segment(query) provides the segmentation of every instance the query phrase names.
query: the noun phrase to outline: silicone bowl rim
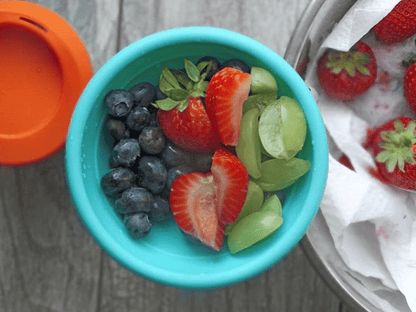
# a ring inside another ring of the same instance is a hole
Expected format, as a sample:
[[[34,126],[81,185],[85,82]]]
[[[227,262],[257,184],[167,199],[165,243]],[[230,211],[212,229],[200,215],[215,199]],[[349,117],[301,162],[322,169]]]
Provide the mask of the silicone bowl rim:
[[[76,107],[71,121],[66,148],[66,167],[68,183],[75,206],[84,224],[97,242],[109,255],[122,265],[132,271],[151,280],[168,285],[184,288],[210,288],[226,286],[237,283],[257,275],[283,258],[299,241],[304,235],[318,210],[325,186],[328,169],[328,149],[324,125],[318,108],[312,95],[302,79],[296,72],[284,59],[271,49],[254,39],[227,29],[208,27],[195,26],[168,29],[142,38],[126,47],[111,58],[97,73],[90,81],[83,93]],[[297,98],[308,103],[304,114],[316,116],[312,122],[308,121],[314,140],[321,148],[314,151],[316,158],[321,160],[319,167],[314,173],[317,177],[316,182],[312,187],[316,190],[309,197],[316,206],[316,210],[310,209],[307,214],[299,215],[300,226],[293,229],[289,238],[279,244],[280,248],[275,249],[253,265],[245,265],[236,270],[210,275],[198,275],[192,276],[159,269],[139,261],[127,252],[114,240],[107,235],[103,227],[95,216],[86,192],[82,177],[81,158],[82,136],[77,136],[84,128],[91,108],[94,104],[98,92],[93,90],[100,90],[112,80],[119,70],[141,55],[148,53],[155,49],[168,45],[195,41],[202,42],[210,42],[236,48],[256,57],[278,69],[279,75],[292,90],[296,89]]]

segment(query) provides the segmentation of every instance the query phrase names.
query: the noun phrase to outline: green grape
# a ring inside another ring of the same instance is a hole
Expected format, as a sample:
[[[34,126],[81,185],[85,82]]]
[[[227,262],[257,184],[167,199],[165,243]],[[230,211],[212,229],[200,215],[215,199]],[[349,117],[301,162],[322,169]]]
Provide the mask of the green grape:
[[[261,146],[258,129],[259,116],[260,112],[258,109],[252,109],[243,115],[241,122],[241,128],[240,139],[236,147],[236,152],[237,156],[241,162],[245,165],[250,176],[254,178],[260,178],[261,154]]]
[[[243,114],[250,110],[254,108],[256,108],[262,111],[264,107],[265,107],[276,101],[277,97],[277,93],[263,93],[259,94],[251,95],[244,101],[243,106]]]
[[[293,184],[298,179],[309,171],[311,164],[309,161],[297,158],[293,158],[289,159],[273,159],[262,162],[261,167],[261,178],[252,180],[256,183],[266,192],[272,192],[281,190]]]
[[[242,219],[246,216],[254,212],[259,211],[263,204],[264,198],[264,193],[262,189],[254,182],[250,180],[248,186],[247,195],[246,200],[236,221],[233,223],[227,225],[225,232],[226,236],[230,233],[234,225],[238,223]]]
[[[234,254],[242,250],[251,246],[267,237],[280,227],[283,221],[281,217],[275,213],[270,211],[257,211],[245,217],[234,226],[228,237],[227,242],[228,247],[231,253]]]
[[[280,200],[277,195],[274,194],[264,200],[264,202],[260,210],[261,211],[270,211],[275,213],[281,217],[282,215],[282,205]]]
[[[274,77],[271,73],[264,69],[259,67],[252,67],[251,70],[251,77],[252,77],[250,90],[252,94],[267,93],[276,93],[278,89],[277,83]]]
[[[267,153],[276,158],[281,158],[288,159],[294,157],[302,148],[305,141],[307,128],[305,116],[302,109],[295,99],[290,98],[286,96],[283,96],[274,103],[264,108],[259,121],[259,135],[263,146]]]

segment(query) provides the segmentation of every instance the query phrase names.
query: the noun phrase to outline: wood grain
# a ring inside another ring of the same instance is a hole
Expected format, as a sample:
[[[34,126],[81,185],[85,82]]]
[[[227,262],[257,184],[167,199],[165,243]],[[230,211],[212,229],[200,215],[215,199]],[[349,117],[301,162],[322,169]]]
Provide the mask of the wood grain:
[[[21,167],[0,167],[0,312],[43,312],[68,311],[81,312],[148,311],[249,312],[254,311],[349,312],[324,283],[309,264],[300,247],[296,247],[286,258],[259,276],[239,284],[219,289],[198,291],[178,289],[158,284],[131,273],[108,257],[96,244],[83,227],[72,204],[65,179],[64,164],[64,151],[60,152],[39,164]],[[73,25],[85,43],[96,72],[115,52],[134,41],[160,30],[178,26],[201,25],[223,27],[251,36],[283,55],[296,24],[309,0],[282,0],[278,1],[252,0],[237,1],[229,0],[194,1],[188,0],[153,0],[149,1],[129,0],[41,0],[35,1],[57,12]]]

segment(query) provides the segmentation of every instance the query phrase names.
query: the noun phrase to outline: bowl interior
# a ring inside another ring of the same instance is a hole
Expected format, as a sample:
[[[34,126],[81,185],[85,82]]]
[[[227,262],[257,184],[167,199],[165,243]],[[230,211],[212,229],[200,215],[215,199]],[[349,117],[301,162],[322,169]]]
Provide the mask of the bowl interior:
[[[325,184],[328,164],[326,135],[319,111],[308,89],[293,69],[276,53],[254,40],[229,31],[209,28],[189,28],[188,30],[174,29],[146,37],[124,49],[116,55],[93,77],[80,99],[73,116],[67,142],[67,176],[74,203],[82,220],[100,246],[112,257],[122,265],[136,273],[158,282],[179,287],[207,288],[218,287],[239,282],[258,274],[274,264],[292,249],[304,234],[318,209]],[[114,201],[103,194],[100,188],[100,179],[109,169],[108,160],[111,152],[112,142],[104,127],[107,111],[102,102],[107,92],[116,88],[127,89],[140,82],[158,83],[162,67],[183,68],[185,58],[195,62],[204,55],[216,56],[221,62],[233,58],[240,58],[249,65],[262,67],[274,74],[279,86],[278,94],[296,98],[305,111],[308,125],[308,133],[305,145],[298,157],[311,161],[311,170],[291,187],[286,190],[286,201],[283,208],[283,225],[265,240],[236,255],[229,253],[225,240],[223,249],[219,252],[212,251],[181,232],[173,219],[154,225],[148,236],[138,239],[131,238],[123,225],[122,219],[113,209]]]

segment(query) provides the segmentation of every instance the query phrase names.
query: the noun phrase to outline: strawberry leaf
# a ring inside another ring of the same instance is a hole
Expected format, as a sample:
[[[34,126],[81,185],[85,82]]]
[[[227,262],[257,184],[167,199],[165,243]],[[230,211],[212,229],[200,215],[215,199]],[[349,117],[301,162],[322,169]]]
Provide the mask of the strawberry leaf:
[[[191,92],[190,95],[192,97],[205,97],[205,92],[203,91],[197,90],[195,90]]]
[[[186,90],[182,89],[170,89],[165,92],[164,92],[166,96],[174,101],[181,101],[186,100],[189,96],[190,92]]]
[[[172,74],[173,74],[180,84],[188,90],[190,90],[192,89],[194,84],[192,80],[189,78],[187,74],[180,70],[176,69],[171,69]]]
[[[185,69],[187,73],[187,74],[192,81],[197,82],[200,80],[200,72],[196,66],[191,62],[188,60],[186,59],[184,60],[185,64]]]
[[[164,111],[168,111],[172,109],[180,104],[180,102],[172,100],[173,99],[167,98],[165,99],[156,101],[153,105],[155,107]]]
[[[412,164],[416,163],[413,149],[416,142],[416,133],[415,135],[416,122],[410,122],[405,129],[401,121],[396,120],[394,130],[384,131],[379,134],[382,140],[382,142],[378,145],[384,150],[376,156],[376,160],[379,162],[385,163],[386,167],[389,172],[393,172],[396,166],[403,172],[405,172],[404,168],[406,163]]]
[[[205,92],[207,88],[209,82],[203,80],[199,81],[199,82],[195,84],[194,89],[195,90]]]
[[[172,73],[165,65],[162,69],[161,79],[164,78],[169,85],[173,88],[181,88],[179,83],[175,76]],[[164,91],[161,88],[162,92]]]
[[[160,90],[164,93],[165,91],[173,88],[163,76],[161,76],[159,82],[159,86]]]
[[[178,110],[179,112],[183,112],[186,109],[188,104],[188,100],[184,100],[180,102],[178,106]]]
[[[202,62],[196,65],[199,71],[202,72],[206,67],[207,69],[206,68],[207,73],[211,68],[212,66],[212,62],[210,61],[204,61],[206,62]]]
[[[331,50],[328,54],[328,61],[326,64],[326,68],[330,69],[334,74],[339,74],[344,69],[350,77],[355,77],[357,71],[364,75],[371,75],[370,70],[366,66],[370,62],[370,57],[367,53],[359,52],[353,50],[348,52],[342,52]]]

